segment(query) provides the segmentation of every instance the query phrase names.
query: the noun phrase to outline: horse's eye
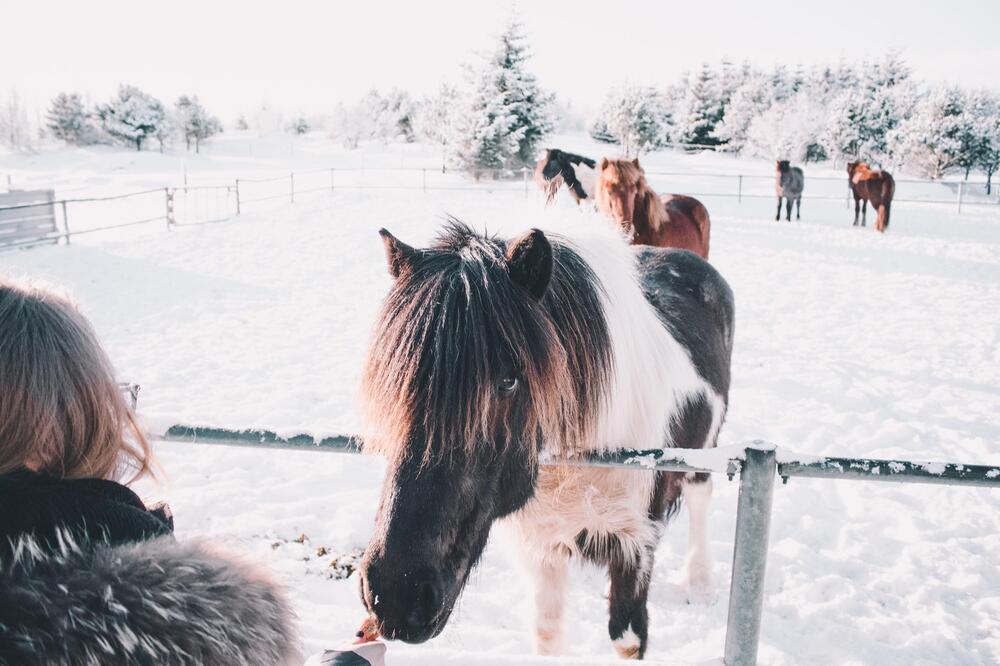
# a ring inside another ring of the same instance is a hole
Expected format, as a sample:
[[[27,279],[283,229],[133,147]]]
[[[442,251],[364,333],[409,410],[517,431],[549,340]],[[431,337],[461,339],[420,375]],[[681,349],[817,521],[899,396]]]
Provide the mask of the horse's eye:
[[[518,379],[513,376],[509,376],[502,379],[499,384],[499,391],[504,394],[509,394],[514,392],[518,385]]]

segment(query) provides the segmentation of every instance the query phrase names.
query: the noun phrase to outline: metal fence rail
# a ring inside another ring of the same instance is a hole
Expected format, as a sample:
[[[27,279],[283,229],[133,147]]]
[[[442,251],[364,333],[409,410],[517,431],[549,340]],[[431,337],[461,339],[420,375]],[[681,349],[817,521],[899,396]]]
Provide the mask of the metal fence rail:
[[[165,221],[168,230],[175,226],[222,221],[242,214],[246,205],[281,200],[294,204],[297,196],[342,190],[449,191],[474,191],[530,195],[534,188],[531,169],[527,167],[517,170],[483,170],[467,174],[434,167],[362,167],[309,168],[271,177],[237,178],[230,184],[201,185],[185,183],[178,187],[154,188],[115,196],[66,198],[55,201],[0,207],[0,212],[46,206],[58,206],[61,210],[62,230],[52,234],[49,239],[70,241],[73,236]],[[645,173],[657,188],[665,192],[677,192],[707,199],[775,199],[773,175],[663,171],[650,170]],[[963,207],[1000,205],[1000,186],[986,194],[986,183],[896,179],[898,187],[894,203],[956,206],[960,214]],[[76,209],[89,204],[107,204],[141,197],[161,197],[160,203],[151,203],[142,213],[108,225],[106,220],[121,216],[105,210],[92,213],[101,222],[79,229]],[[846,177],[813,176],[806,179],[805,201],[852,201]],[[30,241],[5,243],[4,248],[32,245]],[[706,179],[718,181],[719,187],[706,186]],[[931,195],[919,197],[918,187],[927,190]],[[375,182],[370,177],[376,173],[384,175]]]
[[[740,475],[724,661],[727,666],[743,666],[756,664],[764,599],[764,583],[776,475],[783,478],[798,477],[980,486],[1000,489],[1000,465],[990,466],[953,463],[922,463],[900,460],[860,459],[833,457],[800,457],[780,451],[767,443],[756,441],[741,448],[707,451],[652,450],[611,452],[580,458],[542,460],[541,464],[566,464],[677,472],[724,473],[731,478]],[[161,440],[243,447],[354,453],[361,452],[362,444],[355,436],[334,436],[318,439],[307,434],[285,437],[268,430],[233,430],[224,428],[175,425],[162,436]]]

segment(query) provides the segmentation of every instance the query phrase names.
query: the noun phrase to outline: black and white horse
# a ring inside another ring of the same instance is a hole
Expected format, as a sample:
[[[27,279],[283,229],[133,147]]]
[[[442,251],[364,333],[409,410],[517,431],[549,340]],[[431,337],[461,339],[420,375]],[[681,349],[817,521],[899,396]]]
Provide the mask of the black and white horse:
[[[546,149],[545,155],[536,164],[535,178],[536,182],[546,195],[546,202],[551,203],[562,185],[566,186],[567,190],[577,203],[593,198],[596,181],[596,161],[592,159],[557,149]]]
[[[684,498],[691,514],[686,584],[692,597],[710,597],[713,587],[707,538],[711,477],[639,470],[538,464],[588,452],[673,447],[696,449],[714,447],[727,409],[734,316],[732,291],[712,266],[689,251],[631,246],[610,230],[586,239],[533,230],[511,240],[484,235],[453,219],[428,249],[414,249],[382,229],[389,270],[395,279],[374,329],[361,390],[368,424],[364,448],[386,455],[388,466],[372,539],[361,564],[361,594],[377,631],[387,638],[420,643],[441,633],[472,570],[483,553],[493,522],[508,516],[536,578],[536,648],[543,654],[560,653],[569,561],[578,557],[606,567],[610,575],[609,634],[619,655],[638,660],[646,651],[648,630],[647,599],[655,550],[666,523]]]

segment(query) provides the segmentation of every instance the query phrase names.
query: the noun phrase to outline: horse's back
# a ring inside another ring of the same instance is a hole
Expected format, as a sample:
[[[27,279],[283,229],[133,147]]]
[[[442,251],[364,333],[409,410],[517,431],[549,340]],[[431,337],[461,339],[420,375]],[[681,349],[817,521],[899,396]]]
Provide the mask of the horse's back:
[[[688,351],[699,373],[723,396],[727,396],[730,382],[730,364],[733,341],[735,307],[733,293],[727,282],[712,265],[694,253],[683,249],[638,246],[636,250],[639,277],[647,299],[655,308],[674,336]]]
[[[668,247],[689,250],[703,258],[707,259],[709,252],[711,224],[707,209],[698,199],[685,195],[670,194],[659,197],[667,214],[668,223],[670,227],[667,231],[669,237],[666,243],[659,243],[659,247]]]

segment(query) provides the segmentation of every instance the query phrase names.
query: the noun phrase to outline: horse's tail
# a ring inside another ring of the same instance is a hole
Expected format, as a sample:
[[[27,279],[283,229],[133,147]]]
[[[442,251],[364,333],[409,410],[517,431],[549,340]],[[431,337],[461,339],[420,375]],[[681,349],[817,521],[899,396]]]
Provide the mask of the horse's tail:
[[[895,187],[894,180],[889,174],[885,174],[885,179],[882,186],[881,199],[882,202],[878,209],[877,222],[876,227],[879,231],[884,232],[888,228],[890,219],[891,205],[894,194]]]
[[[880,232],[884,232],[888,228],[889,224],[891,205],[891,199],[886,199],[878,208],[876,227]]]

